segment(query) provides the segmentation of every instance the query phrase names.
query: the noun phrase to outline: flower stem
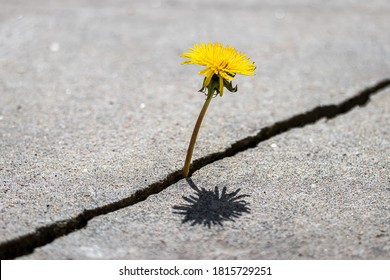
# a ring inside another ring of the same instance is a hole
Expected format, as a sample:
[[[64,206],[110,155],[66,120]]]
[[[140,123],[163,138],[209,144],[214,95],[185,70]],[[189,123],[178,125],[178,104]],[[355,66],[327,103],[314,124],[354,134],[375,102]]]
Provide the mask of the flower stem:
[[[206,112],[211,100],[213,96],[214,89],[210,87],[208,87],[208,94],[204,104],[196,122],[192,135],[188,148],[184,166],[183,171],[183,175],[186,179],[188,177],[190,166],[191,160],[197,137],[201,124]]]

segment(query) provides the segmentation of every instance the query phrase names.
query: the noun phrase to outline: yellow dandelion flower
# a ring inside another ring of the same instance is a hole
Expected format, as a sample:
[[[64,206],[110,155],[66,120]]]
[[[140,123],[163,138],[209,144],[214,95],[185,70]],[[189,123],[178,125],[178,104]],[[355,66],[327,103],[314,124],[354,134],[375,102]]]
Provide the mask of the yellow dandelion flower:
[[[230,91],[233,92],[237,91],[237,86],[233,88],[232,81],[236,74],[248,75],[252,76],[256,67],[245,54],[239,52],[234,48],[230,46],[222,47],[224,46],[220,43],[195,44],[189,51],[180,56],[189,60],[182,62],[182,64],[197,64],[207,67],[198,73],[205,76],[201,91],[205,92],[206,88],[208,90],[207,97],[196,122],[188,148],[183,170],[183,176],[188,177],[190,173],[190,164],[197,137],[201,124],[215,91],[222,96],[224,88],[226,88]]]
[[[201,42],[200,44],[196,44],[190,49],[190,52],[184,53],[180,56],[189,60],[182,62],[182,64],[195,64],[205,66],[207,67],[198,73],[205,76],[202,88],[203,91],[209,86],[212,79],[216,80],[218,86],[214,89],[222,96],[224,87],[231,91],[235,91],[238,89],[232,87],[230,82],[234,79],[235,75],[238,74],[253,76],[256,67],[245,54],[239,52],[234,48],[228,45],[225,47],[220,43],[209,43],[205,44]]]

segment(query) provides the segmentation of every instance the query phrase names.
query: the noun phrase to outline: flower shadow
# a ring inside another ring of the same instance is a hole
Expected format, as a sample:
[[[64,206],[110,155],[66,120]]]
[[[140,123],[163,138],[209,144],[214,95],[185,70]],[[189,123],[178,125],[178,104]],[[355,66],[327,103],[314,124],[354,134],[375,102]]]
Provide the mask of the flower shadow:
[[[207,190],[203,188],[198,188],[190,177],[186,179],[190,186],[195,192],[194,194],[187,196],[183,196],[183,199],[188,203],[173,206],[174,211],[172,212],[175,214],[183,215],[182,223],[190,222],[191,226],[202,225],[209,227],[216,225],[223,226],[223,222],[228,221],[234,221],[245,213],[250,213],[249,203],[244,200],[245,197],[249,197],[249,195],[238,195],[240,188],[230,193],[227,192],[227,188],[223,187],[221,193],[217,186],[214,190]]]

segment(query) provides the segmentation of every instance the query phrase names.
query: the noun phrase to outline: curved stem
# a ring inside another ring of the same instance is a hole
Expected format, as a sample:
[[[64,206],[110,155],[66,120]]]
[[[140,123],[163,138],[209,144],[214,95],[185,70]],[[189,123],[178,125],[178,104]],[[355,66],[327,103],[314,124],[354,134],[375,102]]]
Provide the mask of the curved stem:
[[[211,87],[208,87],[208,94],[204,104],[196,122],[192,135],[188,148],[184,166],[183,171],[183,175],[186,179],[188,177],[190,166],[191,160],[197,137],[201,124],[206,112],[211,100],[212,99],[214,90],[211,89]]]

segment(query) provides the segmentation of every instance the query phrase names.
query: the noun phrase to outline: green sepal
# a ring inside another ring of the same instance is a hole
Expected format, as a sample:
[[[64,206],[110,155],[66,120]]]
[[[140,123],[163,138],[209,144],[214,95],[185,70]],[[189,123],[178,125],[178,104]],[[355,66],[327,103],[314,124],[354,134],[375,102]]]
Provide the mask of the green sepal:
[[[204,93],[207,95],[206,90],[207,88],[210,93],[211,90],[216,92],[214,96],[220,94],[219,88],[219,78],[218,76],[214,74],[208,86],[206,88],[205,84],[206,78],[205,76],[202,86],[202,88],[198,91]],[[224,86],[228,91],[233,92],[237,92],[238,88],[238,86],[233,87],[233,85],[231,81],[230,82],[225,79],[223,79],[223,82]]]
[[[231,92],[237,92],[238,88],[237,84],[234,88],[231,81],[229,83],[227,80],[223,79],[224,87]]]

